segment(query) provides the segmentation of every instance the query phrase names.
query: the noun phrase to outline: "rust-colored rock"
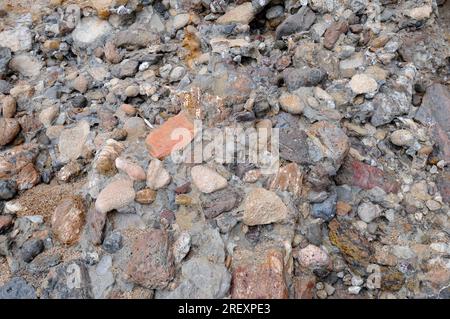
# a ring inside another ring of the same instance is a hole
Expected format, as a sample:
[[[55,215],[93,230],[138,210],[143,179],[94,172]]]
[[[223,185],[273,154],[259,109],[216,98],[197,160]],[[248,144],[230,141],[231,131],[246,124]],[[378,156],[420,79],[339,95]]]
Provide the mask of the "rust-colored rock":
[[[153,130],[146,138],[146,144],[151,156],[161,159],[171,154],[172,151],[179,150],[188,145],[194,137],[194,124],[191,118],[186,113],[182,112],[171,118],[159,127]]]
[[[285,280],[283,254],[280,250],[274,248],[258,247],[254,251],[242,250],[235,251],[232,268],[233,268],[231,295],[233,299],[285,299],[289,296]]]
[[[168,235],[165,231],[154,229],[139,235],[134,241],[132,247],[132,255],[127,267],[126,272],[132,282],[144,287],[151,289],[158,289],[166,287],[172,279],[174,275],[174,267],[172,251]]]
[[[73,244],[78,241],[85,219],[85,209],[81,196],[72,196],[62,200],[53,213],[52,219],[51,221],[53,233],[58,240],[64,244]]]
[[[346,162],[342,166],[335,180],[340,184],[346,184],[359,187],[365,189],[371,189],[378,186],[388,193],[398,193],[400,185],[396,179],[394,174],[355,160],[351,160]]]
[[[359,234],[359,233],[350,223],[334,219],[328,224],[330,242],[340,250],[344,258],[352,269],[359,274],[364,274],[366,268],[372,259],[373,254],[373,250],[367,239]]]

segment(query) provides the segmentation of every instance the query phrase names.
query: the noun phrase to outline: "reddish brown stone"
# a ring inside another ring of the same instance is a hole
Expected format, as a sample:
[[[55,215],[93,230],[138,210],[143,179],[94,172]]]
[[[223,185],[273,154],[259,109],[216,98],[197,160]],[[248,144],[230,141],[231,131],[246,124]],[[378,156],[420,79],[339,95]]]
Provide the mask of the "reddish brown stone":
[[[172,251],[168,235],[164,230],[151,230],[139,235],[134,241],[132,247],[132,253],[131,258],[127,266],[126,272],[131,281],[137,284],[150,289],[157,289],[166,287],[172,279],[174,275],[174,267]]]
[[[190,143],[194,136],[194,123],[186,113],[182,112],[171,118],[159,127],[153,130],[146,138],[146,144],[149,151],[152,156],[161,159],[171,154],[172,151],[182,149]]]
[[[12,224],[13,218],[11,215],[0,215],[0,234],[4,233],[4,232],[10,228]]]
[[[190,192],[191,190],[191,184],[192,183],[188,182],[184,184],[179,186],[176,188],[175,189],[176,194],[185,194]]]
[[[62,200],[55,210],[51,219],[53,233],[59,241],[65,244],[73,244],[78,241],[84,222],[85,213],[82,198],[79,196],[73,196]]]
[[[309,275],[303,275],[305,276],[295,277],[294,280],[294,293],[295,299],[313,299],[314,295],[314,288],[316,283],[316,279],[315,276]]]
[[[335,180],[340,184],[346,184],[356,186],[365,189],[371,189],[378,186],[388,193],[398,193],[400,185],[396,179],[394,174],[369,165],[355,160],[350,160],[343,164]]]
[[[348,29],[348,25],[347,22],[343,21],[339,21],[332,24],[326,31],[324,35],[324,42],[323,40],[324,47],[330,50],[333,49],[334,46],[339,37],[342,33],[346,33]]]
[[[17,184],[19,190],[24,190],[29,189],[36,185],[40,182],[40,175],[38,171],[37,171],[32,163],[29,163],[21,169],[18,175],[16,180]]]
[[[283,254],[280,250],[272,248],[266,249],[262,247],[253,251],[241,250],[237,250],[233,258],[233,269],[231,295],[233,299],[285,299],[289,296],[285,280]]]

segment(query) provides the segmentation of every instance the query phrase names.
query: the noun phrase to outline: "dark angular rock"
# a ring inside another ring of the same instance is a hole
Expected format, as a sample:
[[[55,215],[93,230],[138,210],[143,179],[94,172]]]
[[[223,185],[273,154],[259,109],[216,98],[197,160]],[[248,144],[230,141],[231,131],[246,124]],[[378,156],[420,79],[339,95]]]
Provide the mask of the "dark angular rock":
[[[85,263],[80,260],[73,260],[68,262],[51,269],[51,270],[42,286],[41,299],[92,299],[92,294],[90,285],[89,274]]]
[[[298,129],[292,128],[282,128],[279,132],[279,151],[280,157],[286,160],[300,164],[311,164],[311,160],[308,153],[307,134],[303,131]]]
[[[327,75],[325,71],[319,68],[312,68],[305,66],[301,68],[288,68],[283,71],[283,76],[285,84],[289,91],[293,91],[301,87],[309,87],[316,86],[324,80]]]
[[[337,194],[333,192],[326,200],[321,203],[316,203],[312,205],[311,215],[316,218],[321,218],[325,220],[325,221],[329,221],[335,216],[336,212]]]
[[[213,194],[204,195],[202,207],[204,213],[207,218],[214,218],[218,216],[224,212],[230,211],[232,209],[237,206],[239,199],[239,195],[229,189],[225,189],[220,191],[212,193]]]
[[[9,62],[11,59],[11,50],[8,48],[4,47],[0,47],[0,78],[2,78],[7,71]]]
[[[118,232],[113,232],[107,236],[104,240],[102,246],[103,249],[107,252],[112,254],[115,253],[121,249],[123,245],[123,240],[122,235]]]
[[[42,240],[38,239],[30,239],[23,244],[20,250],[20,254],[23,261],[27,263],[31,262],[32,260],[44,250],[44,244]]]
[[[316,16],[314,12],[306,6],[304,6],[295,14],[288,17],[277,27],[276,32],[276,39],[281,39],[282,37],[290,35],[297,32],[305,31],[309,30],[312,25],[316,20]]]

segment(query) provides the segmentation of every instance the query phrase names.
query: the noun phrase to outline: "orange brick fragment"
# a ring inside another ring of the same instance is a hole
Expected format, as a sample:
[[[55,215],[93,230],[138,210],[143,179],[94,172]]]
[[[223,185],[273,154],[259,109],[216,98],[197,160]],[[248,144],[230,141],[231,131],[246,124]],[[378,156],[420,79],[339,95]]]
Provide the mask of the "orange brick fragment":
[[[190,143],[194,137],[194,123],[187,113],[182,112],[177,115],[169,119],[159,127],[150,132],[146,139],[146,144],[149,151],[152,156],[161,159],[171,154],[173,151],[182,149]]]

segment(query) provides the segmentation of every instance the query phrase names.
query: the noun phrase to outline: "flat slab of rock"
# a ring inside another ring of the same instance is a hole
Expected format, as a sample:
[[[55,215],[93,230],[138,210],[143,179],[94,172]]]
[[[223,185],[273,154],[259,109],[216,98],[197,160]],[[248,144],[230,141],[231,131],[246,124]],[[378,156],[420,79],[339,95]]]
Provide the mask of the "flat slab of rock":
[[[96,210],[101,213],[106,213],[111,210],[125,207],[134,201],[135,196],[135,192],[133,186],[133,182],[128,179],[122,179],[110,182],[99,194],[96,201],[95,206]]]
[[[58,146],[60,154],[60,160],[63,162],[67,162],[71,160],[76,160],[82,154],[84,145],[87,139],[90,129],[89,123],[85,121],[80,121],[75,127],[63,130],[60,135],[59,140]]]
[[[275,193],[262,188],[255,188],[248,193],[244,201],[244,209],[243,222],[247,225],[251,226],[269,224],[284,221],[287,217],[288,213],[288,209],[281,199]]]
[[[445,131],[450,132],[450,90],[446,87],[440,84],[432,84],[427,90],[423,98],[422,103],[420,107],[415,116],[416,120],[426,125],[431,125],[437,122]]]
[[[153,130],[146,138],[146,144],[149,151],[152,156],[159,159],[163,158],[169,155],[174,151],[182,149],[190,143],[194,136],[194,124],[190,117],[184,113],[180,113],[166,121],[166,122],[159,127]]]
[[[138,236],[134,241],[132,247],[132,255],[127,267],[126,272],[132,282],[147,288],[152,289],[164,288],[172,279],[174,275],[174,271],[173,256],[168,234],[161,230],[150,230]]]
[[[233,257],[233,265],[231,297],[234,299],[287,299],[288,293],[284,275],[284,268],[283,253],[277,249],[271,248],[267,249],[261,248],[257,248],[253,251],[243,250],[236,250]]]
[[[218,190],[225,188],[227,185],[227,180],[209,167],[201,165],[197,165],[191,169],[191,174],[194,185],[203,193],[211,193]]]

